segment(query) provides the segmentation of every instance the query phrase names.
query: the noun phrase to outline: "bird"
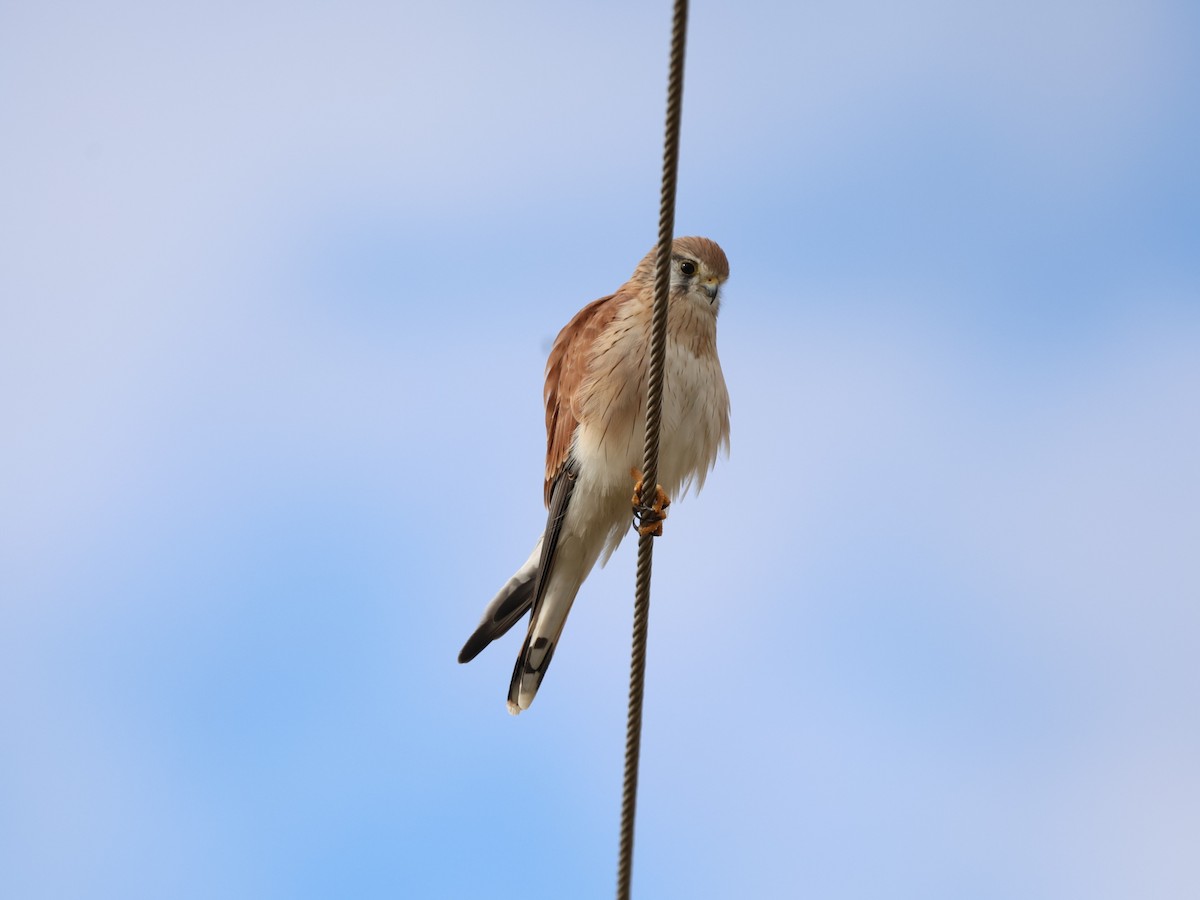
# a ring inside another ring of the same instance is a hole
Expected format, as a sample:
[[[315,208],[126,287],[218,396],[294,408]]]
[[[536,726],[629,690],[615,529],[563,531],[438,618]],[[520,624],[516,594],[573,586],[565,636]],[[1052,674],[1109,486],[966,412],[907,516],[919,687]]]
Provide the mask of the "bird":
[[[543,680],[578,590],[598,560],[604,565],[630,528],[631,504],[634,530],[660,536],[670,498],[701,487],[720,453],[729,453],[730,401],[716,348],[716,322],[729,269],[728,259],[718,243],[703,237],[679,237],[672,242],[657,484],[651,501],[639,505],[642,488],[640,471],[646,424],[646,395],[657,254],[653,249],[639,263],[629,280],[613,293],[585,305],[558,334],[547,359],[544,396],[547,437],[544,501],[548,511],[547,525],[526,561],[495,595],[457,658],[467,663],[530,612],[527,633],[514,667],[506,704],[512,715],[529,708]],[[635,482],[632,502],[629,493],[630,479]]]

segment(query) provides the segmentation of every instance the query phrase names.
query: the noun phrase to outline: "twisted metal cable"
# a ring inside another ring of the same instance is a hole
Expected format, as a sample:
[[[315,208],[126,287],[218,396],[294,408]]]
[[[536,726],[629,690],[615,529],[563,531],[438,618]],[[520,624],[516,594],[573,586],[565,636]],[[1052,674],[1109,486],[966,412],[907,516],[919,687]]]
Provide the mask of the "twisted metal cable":
[[[658,242],[656,260],[655,297],[651,327],[646,426],[641,497],[637,498],[639,507],[643,507],[656,490],[664,373],[671,252],[673,237],[688,5],[687,0],[675,0],[671,42]],[[639,539],[634,611],[617,891],[617,900],[629,900],[630,895],[644,688],[653,543],[653,535],[641,535]]]

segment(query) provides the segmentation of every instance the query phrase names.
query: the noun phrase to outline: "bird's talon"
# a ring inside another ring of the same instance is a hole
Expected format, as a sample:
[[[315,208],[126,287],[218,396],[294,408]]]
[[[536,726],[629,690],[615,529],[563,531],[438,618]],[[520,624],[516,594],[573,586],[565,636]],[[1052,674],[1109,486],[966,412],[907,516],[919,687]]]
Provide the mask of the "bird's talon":
[[[635,482],[634,492],[632,499],[634,526],[640,535],[663,536],[663,521],[667,516],[666,510],[671,502],[661,485],[656,485],[654,500],[648,505],[643,505],[642,499],[643,483],[643,474],[635,467],[630,470]]]
[[[658,536],[663,536],[663,526],[661,520],[657,522],[635,526],[640,536],[645,536],[649,535]]]

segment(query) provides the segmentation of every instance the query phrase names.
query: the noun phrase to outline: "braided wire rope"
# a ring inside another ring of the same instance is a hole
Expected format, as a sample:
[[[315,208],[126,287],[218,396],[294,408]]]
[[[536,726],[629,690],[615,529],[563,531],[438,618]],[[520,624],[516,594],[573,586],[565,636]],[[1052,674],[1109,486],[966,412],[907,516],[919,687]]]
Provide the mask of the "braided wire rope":
[[[646,428],[643,465],[642,492],[638,499],[638,508],[645,508],[647,498],[656,493],[666,341],[670,264],[674,225],[688,4],[687,0],[675,0],[673,17],[668,85],[653,316],[651,326]],[[629,900],[630,896],[644,689],[652,559],[654,536],[646,534],[639,537],[633,626],[617,891],[617,900]]]

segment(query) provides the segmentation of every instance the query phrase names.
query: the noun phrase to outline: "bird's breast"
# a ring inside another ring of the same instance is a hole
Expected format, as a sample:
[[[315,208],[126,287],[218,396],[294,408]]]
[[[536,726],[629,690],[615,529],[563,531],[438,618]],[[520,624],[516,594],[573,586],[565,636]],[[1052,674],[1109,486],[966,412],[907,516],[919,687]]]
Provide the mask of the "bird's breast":
[[[698,355],[684,342],[668,341],[660,444],[659,481],[673,497],[694,482],[700,486],[721,450],[728,442],[729,402],[726,385],[715,353]]]
[[[728,394],[716,354],[697,355],[688,344],[669,338],[667,345],[660,436],[658,481],[672,497],[693,482],[701,483],[728,440]],[[598,402],[589,405],[596,413],[584,417],[578,426],[573,451],[581,469],[577,490],[625,495],[631,493],[630,467],[642,468],[645,437],[646,378],[644,369],[628,374],[621,385],[598,383],[596,389]]]

